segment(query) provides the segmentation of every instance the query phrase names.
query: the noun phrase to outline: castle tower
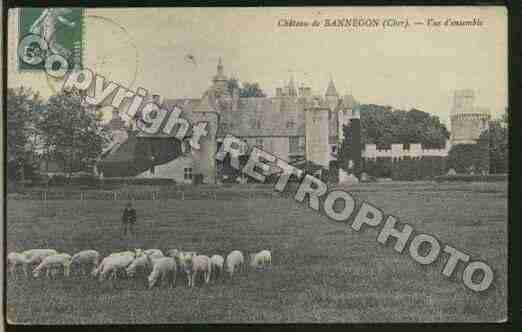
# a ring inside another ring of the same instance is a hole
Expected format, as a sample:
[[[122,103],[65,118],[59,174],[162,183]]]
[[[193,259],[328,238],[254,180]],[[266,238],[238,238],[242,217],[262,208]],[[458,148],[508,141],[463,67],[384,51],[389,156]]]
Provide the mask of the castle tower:
[[[297,89],[296,89],[294,81],[293,76],[291,76],[288,85],[288,95],[291,96],[297,96]]]
[[[322,166],[328,169],[330,161],[329,140],[329,107],[323,100],[314,98],[310,105],[305,108],[305,143],[306,147],[305,152],[305,159]]]
[[[465,89],[467,90],[458,90],[454,92],[454,103],[452,108],[450,117],[451,125],[451,136],[450,140],[452,145],[459,144],[475,144],[483,131],[489,128],[489,122],[491,118],[489,109],[475,106],[475,94],[473,90]]]
[[[336,107],[339,101],[339,96],[335,87],[332,77],[330,77],[330,81],[326,91],[325,94],[325,99],[328,106],[331,111],[333,111]]]
[[[221,58],[220,57],[218,62],[217,69],[217,73],[213,78],[213,80],[214,88],[218,91],[223,93],[227,91],[227,84],[228,80],[226,76],[224,75],[224,71]]]
[[[353,112],[358,112],[355,108],[355,98],[351,95],[345,95],[341,100],[340,106],[337,112],[338,124],[338,142],[341,143],[344,139],[344,135],[343,126],[347,126],[349,124],[349,120],[354,116],[357,116]]]

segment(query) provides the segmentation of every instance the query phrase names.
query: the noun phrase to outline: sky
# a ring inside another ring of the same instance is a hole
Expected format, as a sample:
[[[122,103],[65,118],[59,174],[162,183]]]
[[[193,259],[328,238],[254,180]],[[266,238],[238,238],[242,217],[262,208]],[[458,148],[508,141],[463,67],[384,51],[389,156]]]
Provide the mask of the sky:
[[[210,85],[215,72],[218,59],[222,58],[225,75],[249,82],[258,82],[268,95],[274,95],[276,87],[284,86],[291,75],[298,84],[310,85],[314,92],[324,94],[331,76],[340,94],[352,94],[358,102],[386,105],[401,109],[416,108],[439,116],[442,122],[448,124],[454,89],[472,89],[476,91],[476,105],[490,108],[493,117],[499,117],[507,105],[507,13],[503,7],[349,7],[257,8],[87,8],[84,14],[84,62],[87,67],[111,80],[135,90],[139,86],[166,98],[199,98]],[[17,10],[12,10],[9,17],[10,37],[8,79],[9,86],[25,85],[37,90],[45,97],[56,90],[57,82],[49,84],[44,73],[32,72],[18,72],[15,63]],[[278,27],[281,19],[312,22],[312,20],[353,18],[386,19],[408,20],[409,27],[362,27],[356,28],[322,27]],[[428,18],[435,20],[481,20],[482,26],[427,26]],[[190,54],[195,61],[186,58]],[[421,21],[424,25],[413,25]]]

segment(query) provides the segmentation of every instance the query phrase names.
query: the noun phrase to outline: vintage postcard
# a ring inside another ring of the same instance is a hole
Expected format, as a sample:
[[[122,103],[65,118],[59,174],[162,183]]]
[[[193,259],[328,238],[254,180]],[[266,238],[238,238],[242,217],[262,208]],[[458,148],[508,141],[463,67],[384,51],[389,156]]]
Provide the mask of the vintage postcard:
[[[506,322],[508,315],[508,129],[507,10],[498,6],[465,7],[80,8],[13,8],[8,11],[8,48],[6,130],[5,308],[9,324],[316,323],[441,322]]]

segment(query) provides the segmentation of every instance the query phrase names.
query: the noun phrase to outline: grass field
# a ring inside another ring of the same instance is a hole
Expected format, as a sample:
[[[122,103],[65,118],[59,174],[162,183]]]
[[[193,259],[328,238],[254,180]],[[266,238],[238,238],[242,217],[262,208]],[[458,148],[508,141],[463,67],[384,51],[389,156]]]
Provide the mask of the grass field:
[[[462,267],[451,280],[441,274],[444,261],[440,257],[434,265],[422,266],[411,259],[407,253],[397,254],[390,245],[384,246],[376,242],[377,230],[355,232],[343,224],[336,224],[289,198],[222,198],[218,189],[215,200],[195,200],[137,201],[139,238],[135,240],[120,239],[120,214],[125,201],[97,200],[48,201],[47,209],[41,201],[9,199],[7,207],[7,251],[20,251],[32,248],[47,247],[70,253],[93,248],[104,254],[132,247],[193,250],[210,255],[217,253],[224,256],[235,248],[247,253],[266,248],[273,252],[273,269],[262,272],[250,271],[216,283],[189,289],[179,281],[175,289],[159,288],[148,290],[144,279],[123,279],[120,283],[100,282],[87,277],[27,279],[7,279],[7,312],[9,321],[24,324],[65,324],[231,322],[327,322],[496,321],[507,318],[507,183],[402,183],[392,182],[357,185],[349,188],[358,201],[365,199],[412,226],[417,231],[435,235],[439,240],[488,263],[494,269],[495,279],[488,291],[478,294],[467,289],[461,281]]]

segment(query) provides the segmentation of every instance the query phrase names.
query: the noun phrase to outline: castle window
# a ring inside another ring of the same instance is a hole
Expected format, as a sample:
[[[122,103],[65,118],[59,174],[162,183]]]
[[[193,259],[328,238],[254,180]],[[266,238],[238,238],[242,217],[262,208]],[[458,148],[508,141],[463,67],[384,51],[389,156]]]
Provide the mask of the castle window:
[[[187,180],[192,180],[192,168],[188,167],[189,168],[184,168],[184,179]]]
[[[289,139],[289,149],[290,153],[295,153],[299,151],[299,137],[297,136],[290,136]]]

